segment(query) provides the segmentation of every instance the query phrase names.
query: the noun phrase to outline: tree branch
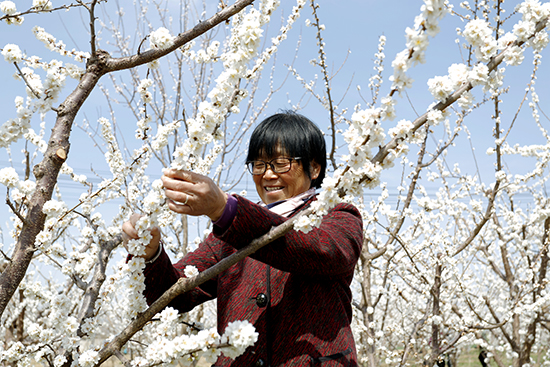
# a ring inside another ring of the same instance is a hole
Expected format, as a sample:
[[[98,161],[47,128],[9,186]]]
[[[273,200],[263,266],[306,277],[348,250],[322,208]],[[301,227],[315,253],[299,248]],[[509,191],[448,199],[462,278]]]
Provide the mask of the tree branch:
[[[234,5],[228,6],[208,19],[201,22],[191,29],[176,36],[171,46],[164,49],[153,49],[131,56],[119,58],[110,58],[107,62],[105,72],[106,73],[131,68],[148,63],[172,52],[221,23],[227,20],[232,16],[239,12],[247,6],[253,3],[256,0],[238,0]]]
[[[198,275],[192,278],[181,278],[146,310],[133,321],[118,335],[108,344],[99,351],[97,364],[94,366],[98,366],[122,348],[125,343],[160,311],[164,308],[177,296],[197,287],[201,284],[214,277],[276,239],[283,236],[294,227],[295,222],[302,216],[307,216],[313,212],[312,208],[308,208],[299,215],[292,218],[274,228],[264,235],[254,240],[247,246],[239,250],[235,253],[223,259],[213,266],[207,269]]]

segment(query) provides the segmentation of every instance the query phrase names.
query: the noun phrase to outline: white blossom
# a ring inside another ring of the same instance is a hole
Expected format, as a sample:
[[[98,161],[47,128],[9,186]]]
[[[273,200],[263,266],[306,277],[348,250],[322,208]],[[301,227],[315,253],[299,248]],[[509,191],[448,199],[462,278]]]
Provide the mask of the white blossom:
[[[393,128],[391,128],[388,132],[391,137],[394,137],[405,138],[409,133],[413,127],[413,125],[410,121],[406,120],[400,120],[397,125]]]
[[[184,273],[187,278],[191,278],[197,276],[199,273],[198,269],[194,266],[193,265],[189,265],[185,267],[184,272]]]
[[[439,101],[445,101],[449,95],[453,92],[454,86],[451,80],[448,76],[437,76],[428,80],[428,88],[430,92],[435,99]]]
[[[49,10],[53,8],[51,1],[47,0],[33,0],[33,4],[32,5],[33,7],[38,9],[39,10]]]
[[[246,321],[232,321],[234,322],[229,322],[221,339],[225,339],[230,344],[235,347],[243,350],[252,345],[257,341],[259,335],[255,330],[254,326],[250,322]]]
[[[88,350],[81,354],[78,358],[78,362],[81,367],[90,367],[95,365],[99,358],[99,353],[96,351],[92,350]]]
[[[159,49],[164,49],[170,47],[173,43],[173,36],[171,35],[169,30],[163,27],[161,27],[156,30],[150,33],[149,37],[150,43],[152,48]]]
[[[11,1],[4,1],[0,2],[0,11],[4,13],[4,14],[11,15],[15,14],[17,12],[15,3]]]
[[[2,54],[4,57],[5,61],[12,63],[17,62],[21,62],[23,57],[24,57],[23,54],[18,46],[14,44],[6,44],[2,50]]]
[[[19,186],[19,176],[16,171],[13,167],[6,167],[1,169],[0,170],[0,183],[9,188],[15,188]]]
[[[488,22],[482,19],[474,19],[467,23],[463,32],[463,35],[467,42],[469,42],[472,46],[477,47],[481,47],[488,38],[492,37],[492,32]]]
[[[515,66],[520,65],[523,61],[524,57],[522,48],[518,46],[514,46],[507,48],[505,52],[505,61],[507,65],[510,65]]]

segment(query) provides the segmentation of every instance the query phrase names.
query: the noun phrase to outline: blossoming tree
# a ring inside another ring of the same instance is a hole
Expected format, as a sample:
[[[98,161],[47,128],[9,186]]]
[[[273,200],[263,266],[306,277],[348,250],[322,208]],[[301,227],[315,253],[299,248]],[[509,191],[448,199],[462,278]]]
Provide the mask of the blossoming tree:
[[[211,307],[205,306],[183,316],[166,306],[171,299],[239,261],[235,256],[200,274],[188,267],[186,276],[148,309],[143,298],[143,261],[137,256],[127,263],[114,255],[121,242],[120,225],[134,210],[144,214],[138,225],[140,239],[129,244],[129,252],[139,255],[150,238],[148,229],[156,225],[163,231],[167,249],[177,258],[192,249],[189,218],[178,218],[165,207],[160,183],[150,178],[163,167],[184,168],[211,175],[228,191],[238,187],[244,173],[238,157],[245,149],[246,133],[279,92],[273,76],[275,57],[305,8],[312,14],[305,24],[314,28],[318,50],[312,66],[319,70],[321,83],[303,77],[304,71],[290,65],[286,69],[327,114],[331,169],[316,203],[306,212],[251,243],[239,256],[246,256],[288,230],[308,231],[315,227],[329,207],[342,200],[352,202],[363,211],[365,242],[354,285],[354,329],[361,363],[368,366],[418,364],[457,359],[464,346],[478,345],[485,357],[500,366],[550,364],[547,346],[550,341],[550,292],[548,286],[548,201],[544,190],[547,178],[549,135],[542,119],[536,80],[549,39],[547,31],[550,3],[527,0],[506,14],[503,1],[453,4],[449,1],[423,0],[418,16],[405,31],[406,47],[391,61],[392,75],[384,73],[386,37],[380,37],[369,85],[372,97],[364,108],[355,102],[343,108],[338,105],[323,34],[327,33],[316,3],[298,0],[287,9],[274,0],[238,0],[233,4],[205,2],[200,16],[193,1],[181,1],[179,18],[167,11],[168,3],[140,1],[135,4],[136,22],[108,1],[93,0],[55,4],[47,0],[35,0],[26,7],[8,0],[0,2],[2,27],[15,27],[35,17],[78,12],[89,17],[86,45],[72,50],[39,25],[31,30],[49,51],[86,67],[29,54],[30,47],[7,42],[1,50],[27,94],[15,97],[16,116],[1,124],[0,144],[8,156],[26,162],[22,176],[12,166],[0,169],[0,182],[7,188],[6,203],[11,215],[10,239],[2,248],[0,284],[0,334],[5,342],[0,357],[3,364],[100,365],[113,355],[126,365],[195,364],[200,356],[211,363],[222,353],[234,358],[256,341],[257,333],[247,321],[236,321],[220,336],[212,323]],[[415,67],[428,61],[430,41],[437,39],[441,23],[451,17],[462,21],[456,35],[463,57],[446,65],[447,74],[426,80],[431,103],[412,119],[400,106],[411,88],[427,89],[412,80]],[[456,165],[449,167],[454,148],[481,115],[494,124],[486,157],[492,162],[492,177]],[[69,163],[72,154],[85,155],[74,146],[68,150],[77,126],[93,140],[108,169],[95,186],[92,179],[76,173]],[[519,82],[506,80],[506,69],[524,67],[528,52],[532,53],[531,77],[518,89],[527,91],[513,114],[503,106],[506,95]],[[525,108],[540,132],[539,145],[513,143],[512,127]],[[78,200],[69,205],[59,184],[60,174],[83,186]],[[76,116],[93,99],[108,112],[93,122]],[[278,11],[289,12],[269,41],[265,36]],[[121,203],[111,219],[102,214],[109,202]],[[384,172],[402,171],[401,178],[385,184]],[[508,165],[516,157],[525,157],[520,170]],[[397,195],[390,195],[391,184],[397,187]]]

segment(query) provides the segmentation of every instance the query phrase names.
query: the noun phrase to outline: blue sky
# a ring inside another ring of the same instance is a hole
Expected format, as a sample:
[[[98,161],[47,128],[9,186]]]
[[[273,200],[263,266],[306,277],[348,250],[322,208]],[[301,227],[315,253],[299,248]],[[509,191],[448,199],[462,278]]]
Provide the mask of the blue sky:
[[[392,73],[390,64],[397,53],[405,47],[405,28],[412,26],[422,4],[420,0],[396,0],[392,1],[350,0],[344,2],[333,0],[320,0],[319,16],[326,27],[324,34],[329,65],[334,73],[339,72],[331,81],[332,93],[339,106],[351,110],[358,102],[365,106],[355,87],[361,84],[363,97],[369,102],[368,79],[373,75],[374,57],[381,34],[387,36],[384,80],[382,95],[387,94],[391,83],[387,79]],[[418,114],[422,114],[433,100],[427,90],[426,82],[431,76],[445,75],[450,64],[463,62],[462,57],[465,53],[456,42],[456,28],[465,26],[458,18],[449,15],[441,21],[441,34],[431,40],[425,63],[414,68],[410,73],[415,80],[413,87],[398,100],[398,117],[392,122],[384,122],[388,128],[401,119],[413,120]],[[0,48],[9,43],[16,43],[28,54],[38,55],[47,60],[61,57],[51,54],[33,36],[31,30],[34,25],[40,25],[57,38],[63,40],[69,49],[88,51],[87,14],[78,10],[42,15],[27,15],[23,25],[18,27],[0,24]],[[494,144],[491,135],[493,125],[487,107],[471,115],[467,125],[472,135],[472,144],[475,148],[476,160],[467,137],[462,135],[447,156],[448,164],[460,163],[463,172],[479,173],[486,182],[494,177],[492,159],[485,156],[486,149]],[[309,65],[309,60],[317,57],[314,29],[304,26],[305,19],[312,19],[310,7],[306,7],[288,39],[279,52],[276,77],[283,78],[286,74],[285,64],[296,52],[297,42],[302,39],[295,66],[306,80],[321,72]],[[95,183],[101,181],[93,177],[90,169],[107,176],[106,164],[90,140],[76,126],[73,130],[71,150],[68,163],[80,174],[86,174]],[[509,126],[520,103],[531,72],[532,53],[527,50],[524,65],[518,68],[509,67],[505,84],[514,86],[503,98],[504,128]],[[24,94],[24,85],[12,77],[15,71],[13,65],[0,60],[0,100],[2,104],[2,122],[15,116],[14,97]],[[532,121],[528,109],[524,108],[511,132],[510,141],[520,143],[543,142],[537,127]],[[99,92],[95,91],[75,120],[80,124],[85,118],[93,121],[108,114],[108,106]],[[265,114],[271,114],[280,109],[290,108],[289,97],[296,104],[302,93],[291,79],[271,102]],[[315,100],[305,98],[302,112],[326,129],[329,113]],[[550,88],[543,83],[549,78],[545,57],[549,53],[546,49],[543,54],[543,64],[539,71],[537,90],[542,102],[548,98]],[[58,183],[67,201],[75,201],[84,189],[63,176]],[[23,168],[20,144],[13,152],[12,162],[4,149],[0,151],[0,167],[12,165],[22,174]],[[381,180],[389,182],[390,194],[399,183],[401,170],[397,168],[384,172]],[[512,172],[525,170],[525,161],[510,158],[506,160]],[[128,4],[125,31],[131,38],[130,26],[135,15]],[[256,198],[252,180],[246,180],[239,189],[247,189],[252,199]],[[118,3],[110,1],[110,7],[97,13],[100,19],[113,15],[113,7]],[[169,1],[168,5],[171,16],[178,17],[178,1]],[[6,207],[0,211],[0,226],[4,229],[9,216]],[[100,47],[109,50],[109,36],[102,33],[99,41]],[[55,115],[52,111],[46,115],[46,131],[53,126]],[[207,15],[212,15],[214,1],[207,0]],[[293,1],[285,1],[285,19]],[[505,28],[507,32],[518,18],[516,14]],[[65,91],[65,97],[74,87],[75,83],[71,81]],[[16,2],[21,11],[30,1]],[[280,25],[277,20],[268,34]],[[548,120],[542,116],[543,125],[549,126]],[[115,204],[107,210],[116,210]],[[133,127],[128,134],[133,137]],[[4,242],[9,242],[4,233]],[[1,196],[6,192],[0,188]],[[411,154],[411,161],[417,158]],[[129,126],[136,122],[131,120]],[[142,76],[146,73],[141,69]]]

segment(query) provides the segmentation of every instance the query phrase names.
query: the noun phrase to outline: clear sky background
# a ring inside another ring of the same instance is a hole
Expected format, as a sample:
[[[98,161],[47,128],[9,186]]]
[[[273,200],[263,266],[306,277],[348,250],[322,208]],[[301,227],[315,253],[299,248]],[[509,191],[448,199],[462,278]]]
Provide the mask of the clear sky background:
[[[373,73],[374,57],[381,34],[387,36],[385,68],[382,97],[390,91],[388,78],[393,72],[390,65],[396,54],[405,48],[405,28],[414,26],[414,17],[419,14],[422,1],[412,0],[375,1],[371,0],[319,0],[319,15],[326,28],[323,34],[331,72],[335,75],[331,81],[333,98],[341,108],[352,110],[358,102],[364,107],[371,99],[368,82]],[[266,111],[266,115],[290,108],[300,100],[301,111],[326,131],[330,114],[316,101],[307,95],[302,98],[303,91],[287,72],[285,66],[297,55],[294,66],[307,81],[321,73],[308,62],[318,56],[314,29],[304,25],[305,19],[312,19],[311,8],[306,7],[277,56],[277,68],[273,78],[277,82],[289,77],[284,86],[273,98]],[[441,33],[431,40],[425,63],[409,71],[415,81],[413,87],[398,99],[398,117],[393,121],[384,123],[389,128],[402,119],[412,120],[426,111],[427,106],[433,102],[426,83],[433,76],[447,74],[447,69],[451,64],[464,62],[467,53],[455,42],[457,27],[463,28],[464,24],[456,17],[449,15],[440,22]],[[74,63],[48,51],[32,34],[32,27],[38,25],[65,43],[69,49],[90,51],[87,30],[89,21],[85,12],[79,9],[43,15],[27,15],[22,26],[9,26],[4,23],[0,24],[0,48],[9,43],[18,44],[27,55],[37,55],[46,60],[53,58]],[[464,133],[449,151],[447,162],[449,166],[459,163],[464,173],[479,174],[484,181],[491,182],[494,176],[493,159],[485,155],[486,149],[495,145],[492,136],[493,122],[490,118],[490,105],[469,116],[467,125],[471,135],[471,142]],[[90,170],[109,177],[109,171],[94,143],[76,126],[72,136],[68,164],[79,174],[86,174],[95,185],[101,181]],[[504,128],[508,128],[522,100],[532,69],[532,55],[529,49],[522,67],[507,67],[505,85],[511,85],[510,92],[503,97]],[[25,93],[23,83],[12,78],[16,69],[2,59],[0,63],[0,83],[1,123],[16,116],[14,98]],[[511,144],[544,143],[538,128],[532,120],[529,109],[524,108],[513,126],[509,140]],[[102,95],[96,89],[74,121],[80,125],[84,119],[95,121],[100,117],[108,117],[108,107]],[[113,19],[118,3],[124,7],[127,21],[120,29],[129,37],[133,37],[132,25],[136,16],[130,2],[110,1],[107,5],[99,7],[98,18],[102,20]],[[538,76],[537,88],[543,113],[549,97],[549,69],[546,58],[550,51],[545,50]],[[59,188],[68,202],[75,202],[84,188],[62,175],[59,181]],[[0,150],[0,167],[13,166],[22,176],[24,167],[18,144],[11,157],[4,149]],[[395,193],[402,172],[398,167],[383,173],[382,180],[388,182],[390,193]],[[508,158],[506,162],[511,172],[523,173],[527,168],[526,160]],[[256,198],[252,181],[248,178],[234,191],[247,190],[251,199]],[[7,206],[3,205],[0,211],[0,226],[5,231],[9,215]],[[169,1],[167,7],[171,16],[177,19],[180,10],[178,1]],[[109,50],[111,38],[108,34],[100,34],[99,48]],[[50,111],[45,118],[47,132],[54,125],[56,114]],[[218,2],[207,0],[206,16],[212,15]],[[129,136],[134,136],[135,118],[128,116]],[[31,5],[30,0],[16,0],[18,9],[22,10]],[[508,32],[517,21],[520,15],[514,15],[504,28]],[[284,0],[285,19],[295,2]],[[70,81],[58,103],[77,85]],[[277,30],[280,23],[277,19],[268,31],[268,35]],[[104,207],[106,211],[117,211],[117,203]],[[5,232],[2,241],[6,245],[12,241]],[[548,127],[549,120],[541,114],[541,122]],[[509,8],[518,1],[509,1],[504,4]],[[146,70],[143,66],[139,73],[144,78]],[[172,32],[177,33],[178,27],[175,21]],[[137,48],[138,40],[134,39],[130,42]],[[0,195],[5,196],[5,189],[0,188]],[[38,129],[38,118],[32,128]],[[361,85],[361,96],[356,88]],[[322,93],[322,89],[318,87],[315,92]],[[482,95],[477,91],[478,102]],[[54,0],[54,7],[61,2]],[[118,116],[120,122],[125,116]],[[411,154],[410,159],[415,160],[415,156]]]

